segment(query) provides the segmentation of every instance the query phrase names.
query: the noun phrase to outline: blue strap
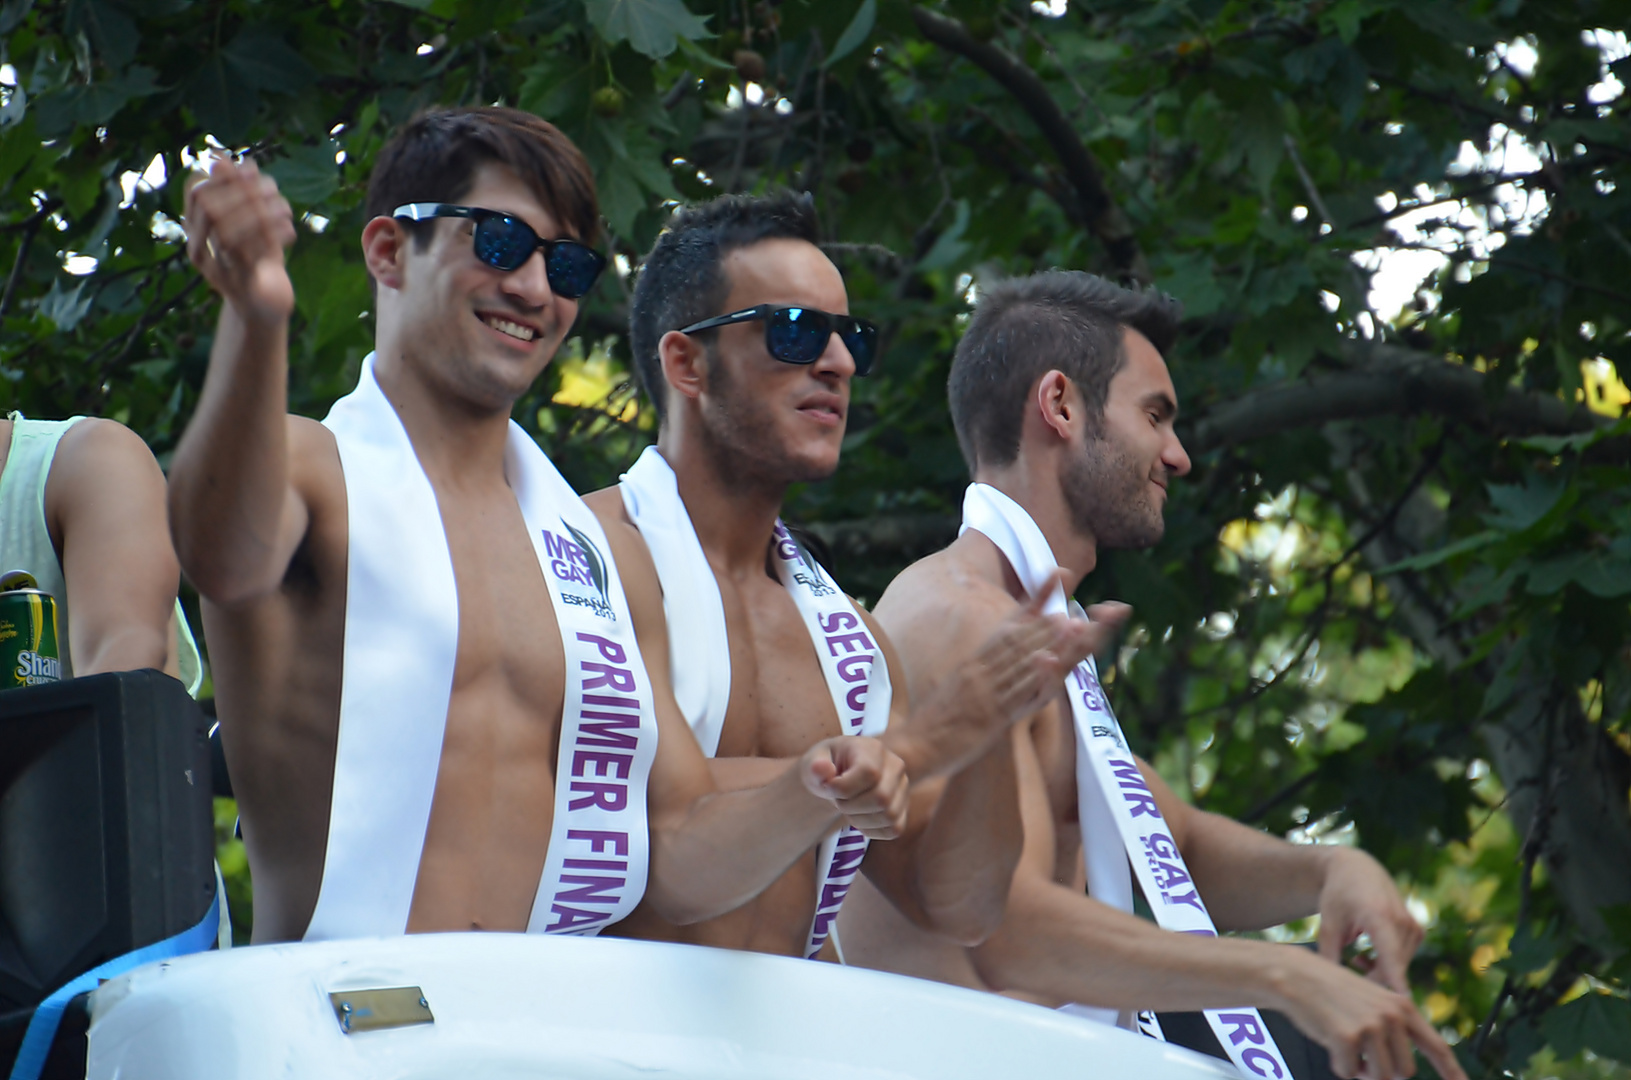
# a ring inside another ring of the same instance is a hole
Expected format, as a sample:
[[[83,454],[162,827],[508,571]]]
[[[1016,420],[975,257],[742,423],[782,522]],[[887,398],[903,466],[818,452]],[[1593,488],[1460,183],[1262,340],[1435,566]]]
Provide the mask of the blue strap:
[[[58,989],[38,1005],[31,1020],[10,1074],[10,1080],[38,1080],[63,1015],[70,1000],[80,993],[97,988],[100,980],[110,979],[147,963],[208,950],[216,941],[220,915],[218,893],[208,911],[198,924],[171,937],[115,958],[77,977]]]

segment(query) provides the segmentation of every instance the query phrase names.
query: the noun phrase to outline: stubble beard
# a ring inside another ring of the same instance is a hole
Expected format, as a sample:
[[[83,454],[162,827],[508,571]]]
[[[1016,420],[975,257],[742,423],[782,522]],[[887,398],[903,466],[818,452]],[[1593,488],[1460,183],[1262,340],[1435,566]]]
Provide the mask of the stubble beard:
[[[1076,532],[1092,537],[1099,549],[1142,549],[1155,545],[1165,532],[1161,505],[1153,503],[1147,489],[1151,481],[1146,470],[1141,470],[1129,454],[1109,437],[1088,436],[1085,453],[1071,458],[1063,468],[1060,478],[1063,495]]]
[[[772,410],[767,402],[743,390],[729,374],[724,363],[709,350],[709,396],[703,407],[703,429],[709,454],[717,474],[733,486],[757,489],[775,493],[777,500],[792,483],[821,481],[830,478],[833,470],[816,467],[785,452]]]

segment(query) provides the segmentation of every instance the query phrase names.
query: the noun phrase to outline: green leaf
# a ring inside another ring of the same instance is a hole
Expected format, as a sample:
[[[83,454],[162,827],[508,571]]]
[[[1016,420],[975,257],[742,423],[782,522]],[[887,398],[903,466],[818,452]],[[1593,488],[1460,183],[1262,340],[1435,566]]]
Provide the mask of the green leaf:
[[[1183,303],[1185,318],[1203,317],[1218,311],[1227,300],[1227,294],[1220,284],[1211,259],[1199,253],[1179,253],[1168,257],[1168,268],[1160,277],[1160,286]]]
[[[876,0],[863,0],[855,14],[834,45],[831,52],[823,62],[822,67],[827,68],[841,60],[862,45],[872,33],[876,19]]]
[[[139,37],[136,26],[127,14],[118,7],[103,0],[69,0],[63,24],[70,34],[84,33],[91,43],[97,55],[113,70],[121,69],[135,56]]]
[[[28,166],[42,149],[40,137],[36,132],[33,118],[25,117],[23,121],[8,128],[0,128],[0,187],[4,185]]]
[[[1555,507],[1564,493],[1566,486],[1562,477],[1554,474],[1530,474],[1521,485],[1486,485],[1494,512],[1484,516],[1487,523],[1497,529],[1510,532],[1520,532],[1533,526]]]
[[[1612,598],[1631,594],[1631,558],[1619,557],[1605,557],[1594,555],[1587,556],[1585,562],[1575,573],[1574,579],[1585,591],[1602,598]]]
[[[258,95],[233,69],[223,51],[208,56],[195,74],[186,94],[186,101],[208,132],[228,146],[239,143],[253,122],[259,105]]]
[[[970,206],[967,199],[957,200],[953,223],[937,238],[934,244],[919,263],[918,268],[924,271],[948,268],[956,265],[967,255],[972,245],[962,240],[970,221]]]
[[[84,295],[87,281],[80,278],[71,290],[62,289],[63,277],[54,277],[50,291],[39,301],[38,312],[40,316],[54,323],[59,332],[67,333],[75,328],[90,308],[94,296]]]
[[[617,235],[623,237],[632,236],[636,218],[646,205],[646,196],[632,169],[623,160],[614,160],[597,177],[602,213]]]
[[[290,94],[297,94],[306,88],[314,78],[313,70],[303,57],[286,43],[280,33],[270,27],[250,25],[243,28],[221,54],[235,71],[252,87],[259,90]]]
[[[1535,436],[1514,440],[1517,445],[1536,450],[1553,457],[1566,451],[1581,451],[1605,439],[1631,435],[1631,417],[1625,417],[1611,424],[1606,424],[1586,432],[1563,436]]]
[[[1539,970],[1556,959],[1558,951],[1556,940],[1545,932],[1537,937],[1527,923],[1518,928],[1510,940],[1507,958],[1501,962],[1500,967],[1516,976]]]
[[[626,40],[634,50],[654,59],[665,57],[674,51],[679,39],[693,40],[710,36],[705,19],[690,12],[680,0],[585,0],[585,10],[592,24],[609,45]]]
[[[266,165],[265,169],[278,183],[280,192],[293,204],[310,205],[321,202],[337,189],[340,178],[340,169],[336,161],[337,145],[326,139],[315,145],[304,145],[287,148],[287,155]]]
[[[1427,569],[1456,556],[1484,547],[1500,538],[1500,534],[1493,530],[1485,530],[1433,551],[1402,560],[1375,571],[1378,576],[1384,576],[1400,572]]]
[[[1531,569],[1528,580],[1528,592],[1533,595],[1552,595],[1574,580],[1593,556],[1589,553],[1577,552],[1559,558],[1537,561]]]
[[[1541,1021],[1542,1030],[1560,1060],[1569,1060],[1586,1048],[1601,1056],[1631,1064],[1631,1001],[1603,993],[1589,992],[1547,1013]]]

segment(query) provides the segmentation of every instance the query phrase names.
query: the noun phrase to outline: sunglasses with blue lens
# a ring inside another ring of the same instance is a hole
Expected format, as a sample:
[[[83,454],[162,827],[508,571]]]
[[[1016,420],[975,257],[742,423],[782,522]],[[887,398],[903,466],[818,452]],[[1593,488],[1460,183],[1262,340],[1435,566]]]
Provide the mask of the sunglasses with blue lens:
[[[548,284],[553,292],[566,299],[579,299],[590,290],[606,266],[607,258],[588,246],[570,239],[545,240],[539,237],[529,225],[514,216],[493,210],[437,203],[411,203],[395,208],[393,218],[421,221],[437,218],[466,218],[474,221],[473,242],[475,255],[484,263],[500,271],[513,272],[523,266],[536,250],[543,249]]]
[[[857,377],[869,374],[876,358],[878,330],[872,322],[845,315],[837,315],[812,308],[764,304],[706,319],[680,329],[681,333],[690,334],[742,322],[764,320],[767,350],[774,359],[787,363],[804,365],[814,363],[824,353],[831,335],[837,333],[853,359]]]

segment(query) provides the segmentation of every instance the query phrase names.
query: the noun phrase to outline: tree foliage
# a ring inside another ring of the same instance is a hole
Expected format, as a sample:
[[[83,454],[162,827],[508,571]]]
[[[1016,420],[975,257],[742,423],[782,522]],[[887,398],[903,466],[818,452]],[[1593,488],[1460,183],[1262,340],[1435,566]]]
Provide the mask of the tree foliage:
[[[839,477],[795,492],[789,511],[829,541],[848,587],[873,598],[902,565],[952,536],[965,474],[942,401],[949,354],[981,280],[1062,265],[1162,287],[1186,302],[1186,335],[1171,357],[1195,471],[1176,487],[1160,547],[1106,558],[1083,592],[1130,600],[1138,619],[1115,667],[1113,695],[1135,738],[1182,794],[1280,833],[1364,843],[1398,875],[1431,926],[1413,974],[1425,1006],[1475,1071],[1608,1073],[1631,1058],[1631,806],[1631,427],[1618,422],[1631,337],[1631,130],[1626,119],[1628,3],[1501,0],[1074,0],[1064,3],[874,0],[425,0],[274,5],[244,0],[7,0],[0,8],[0,274],[0,403],[42,416],[94,411],[130,422],[165,460],[198,397],[215,313],[180,244],[181,177],[214,146],[252,152],[276,177],[305,223],[290,262],[298,297],[291,356],[291,405],[316,416],[351,385],[372,336],[358,243],[362,194],[373,157],[391,128],[430,103],[510,103],[538,112],[570,133],[594,164],[618,268],[586,303],[574,338],[515,414],[583,488],[609,483],[653,435],[625,373],[628,278],[674,201],[782,185],[813,191],[855,307],[886,327],[883,370],[858,386]],[[1417,252],[1431,272],[1401,310],[1374,310],[1373,272],[1383,252]]]

